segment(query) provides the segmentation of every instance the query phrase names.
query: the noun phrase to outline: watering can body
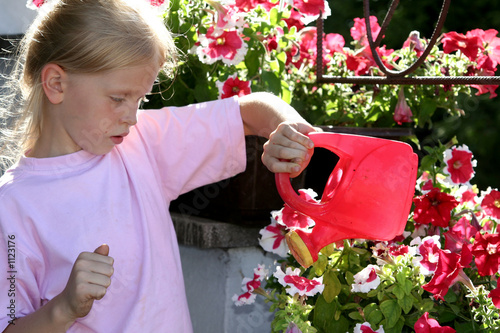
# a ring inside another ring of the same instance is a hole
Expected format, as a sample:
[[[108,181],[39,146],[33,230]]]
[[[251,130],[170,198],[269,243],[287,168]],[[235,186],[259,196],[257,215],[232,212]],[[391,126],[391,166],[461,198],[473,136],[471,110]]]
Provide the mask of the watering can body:
[[[316,223],[310,232],[300,230],[290,231],[286,236],[287,242],[292,253],[302,266],[307,267],[317,260],[319,251],[325,246],[340,240],[357,238],[375,240],[390,240],[404,231],[410,209],[415,187],[418,165],[418,158],[409,145],[401,142],[357,135],[334,133],[310,133],[309,136],[317,147],[325,148],[336,154],[339,159],[326,184],[321,200],[317,203],[306,201],[297,195],[290,183],[289,174],[276,174],[276,183],[278,191],[285,203],[293,209],[314,219]]]

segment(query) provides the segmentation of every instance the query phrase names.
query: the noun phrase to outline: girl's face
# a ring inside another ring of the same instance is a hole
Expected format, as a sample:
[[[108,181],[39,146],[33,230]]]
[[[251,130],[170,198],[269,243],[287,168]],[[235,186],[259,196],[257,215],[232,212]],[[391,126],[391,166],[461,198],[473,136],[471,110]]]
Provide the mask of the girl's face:
[[[65,86],[63,100],[59,106],[59,112],[56,116],[59,124],[58,129],[51,134],[57,136],[51,140],[53,145],[59,145],[58,149],[65,154],[71,153],[82,149],[97,155],[107,154],[116,145],[122,143],[129,131],[130,127],[137,123],[136,114],[140,103],[151,90],[158,73],[160,67],[149,64],[125,69],[93,74],[81,74],[67,73],[67,80]]]

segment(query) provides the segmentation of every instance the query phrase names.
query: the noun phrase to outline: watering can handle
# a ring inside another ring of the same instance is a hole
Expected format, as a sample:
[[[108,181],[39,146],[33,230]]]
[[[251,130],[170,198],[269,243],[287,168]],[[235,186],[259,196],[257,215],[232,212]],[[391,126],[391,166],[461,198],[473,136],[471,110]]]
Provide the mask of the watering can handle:
[[[329,143],[324,142],[325,134],[330,136],[330,141],[332,133],[327,133],[313,132],[308,135],[314,143],[316,147],[325,147],[337,154],[340,159],[330,176],[322,197],[322,200],[318,203],[306,201],[297,194],[293,188],[290,181],[290,175],[287,173],[278,173],[275,175],[275,179],[278,191],[281,197],[285,202],[287,204],[295,210],[309,215],[305,212],[312,211],[321,212],[329,209],[328,201],[333,195],[335,189],[336,189],[342,178],[343,171],[348,159],[344,153],[336,149]]]

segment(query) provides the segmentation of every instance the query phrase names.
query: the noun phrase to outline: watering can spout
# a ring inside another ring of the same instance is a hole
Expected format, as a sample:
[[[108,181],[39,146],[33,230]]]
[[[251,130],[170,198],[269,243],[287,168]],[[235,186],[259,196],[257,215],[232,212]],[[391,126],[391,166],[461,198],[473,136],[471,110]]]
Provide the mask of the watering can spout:
[[[411,201],[414,193],[418,164],[418,159],[409,145],[401,142],[377,138],[335,133],[309,133],[316,146],[328,149],[339,156],[339,160],[332,172],[326,184],[321,200],[317,203],[307,201],[298,196],[290,184],[289,174],[276,174],[276,184],[280,195],[287,205],[293,209],[315,220],[316,224],[311,231],[296,230],[288,232],[286,239],[292,254],[302,266],[307,267],[317,260],[319,251],[329,244],[345,239],[358,238],[376,240],[389,240],[401,234],[404,230],[411,206]]]

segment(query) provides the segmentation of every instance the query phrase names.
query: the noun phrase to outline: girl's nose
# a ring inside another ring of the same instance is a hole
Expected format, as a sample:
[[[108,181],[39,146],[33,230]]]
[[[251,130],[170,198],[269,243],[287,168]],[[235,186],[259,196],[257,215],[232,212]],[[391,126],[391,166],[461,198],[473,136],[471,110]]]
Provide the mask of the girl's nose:
[[[121,119],[122,121],[130,126],[134,126],[137,122],[137,108],[135,105],[131,105],[131,106],[127,108],[127,110]]]

